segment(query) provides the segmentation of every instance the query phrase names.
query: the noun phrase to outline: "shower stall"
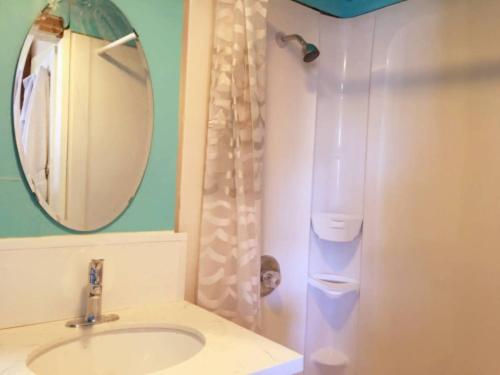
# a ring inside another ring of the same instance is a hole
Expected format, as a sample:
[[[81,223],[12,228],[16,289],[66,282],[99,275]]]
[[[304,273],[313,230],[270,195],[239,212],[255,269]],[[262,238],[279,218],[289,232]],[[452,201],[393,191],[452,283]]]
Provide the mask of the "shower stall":
[[[497,243],[500,228],[500,125],[500,50],[494,39],[500,32],[500,3],[496,0],[408,0],[351,18],[337,18],[318,12],[311,4],[321,0],[270,0],[268,4],[267,59],[267,113],[263,200],[263,253],[279,260],[282,280],[278,288],[262,299],[261,334],[305,354],[305,373],[309,375],[499,375],[497,352],[500,342],[500,254]],[[180,230],[189,232],[187,299],[194,300],[199,239],[199,222],[205,139],[214,5],[208,1],[190,2],[186,93],[192,110],[184,111],[185,119],[181,194]],[[314,45],[320,53],[312,62],[304,62],[308,44]],[[276,39],[278,34],[299,36],[280,46]],[[353,5],[377,1],[340,1]]]
[[[500,254],[497,250],[500,210],[500,125],[500,51],[491,37],[500,33],[500,2],[493,0],[410,0],[352,18],[335,18],[299,4],[311,1],[270,0],[268,24],[267,131],[264,180],[263,229],[264,252],[280,261],[283,281],[278,289],[262,300],[262,334],[305,354],[305,373],[313,375],[462,375],[466,374],[497,375],[500,371],[495,349],[500,345]],[[321,52],[312,62],[304,62],[305,45],[313,45]],[[280,43],[284,35],[300,35],[299,43]]]

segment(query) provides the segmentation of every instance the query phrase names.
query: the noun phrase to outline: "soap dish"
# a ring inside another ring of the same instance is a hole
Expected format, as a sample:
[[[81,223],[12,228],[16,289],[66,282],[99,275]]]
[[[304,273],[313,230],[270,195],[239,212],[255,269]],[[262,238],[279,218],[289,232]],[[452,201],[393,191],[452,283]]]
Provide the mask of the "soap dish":
[[[319,365],[331,368],[337,368],[337,369],[346,367],[349,363],[348,357],[343,353],[337,350],[332,347],[324,347],[319,349],[311,354],[311,361]]]
[[[317,274],[310,277],[308,281],[309,285],[319,290],[329,297],[339,297],[345,294],[359,291],[359,282],[353,279],[341,276],[334,275],[328,274]]]
[[[320,239],[336,242],[351,242],[357,237],[361,230],[363,220],[362,216],[333,213],[317,213],[312,215],[312,225],[314,231]]]

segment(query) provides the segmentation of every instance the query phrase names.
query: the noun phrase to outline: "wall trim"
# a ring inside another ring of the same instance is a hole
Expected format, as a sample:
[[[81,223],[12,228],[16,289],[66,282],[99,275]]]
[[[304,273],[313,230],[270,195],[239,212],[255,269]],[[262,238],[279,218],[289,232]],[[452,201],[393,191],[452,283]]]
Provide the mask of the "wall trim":
[[[144,232],[127,232],[107,233],[68,235],[52,236],[9,238],[0,238],[0,251],[27,250],[45,248],[66,248],[86,246],[98,246],[118,244],[166,242],[183,241],[187,241],[187,234],[170,231],[148,231]]]

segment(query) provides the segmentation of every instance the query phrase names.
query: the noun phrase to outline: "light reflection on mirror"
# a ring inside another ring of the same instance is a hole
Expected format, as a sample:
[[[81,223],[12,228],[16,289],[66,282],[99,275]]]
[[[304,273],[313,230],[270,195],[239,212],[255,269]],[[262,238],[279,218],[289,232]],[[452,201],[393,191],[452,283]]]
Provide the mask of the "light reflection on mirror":
[[[113,222],[127,207],[138,189],[147,164],[152,134],[152,93],[147,63],[137,34],[120,10],[109,0],[63,0],[51,2],[36,19],[25,41],[17,66],[13,97],[14,128],[19,158],[28,184],[43,209],[55,220],[62,225],[78,231],[89,231],[101,228]]]

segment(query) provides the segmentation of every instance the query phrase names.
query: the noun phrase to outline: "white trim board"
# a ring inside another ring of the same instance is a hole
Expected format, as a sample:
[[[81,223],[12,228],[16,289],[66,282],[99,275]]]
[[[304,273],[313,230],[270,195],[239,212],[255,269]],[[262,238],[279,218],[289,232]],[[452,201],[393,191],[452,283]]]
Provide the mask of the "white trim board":
[[[149,232],[135,232],[113,233],[85,234],[72,234],[56,236],[29,237],[11,238],[0,238],[0,251],[27,250],[41,248],[78,247],[83,246],[103,246],[116,244],[133,243],[168,242],[175,241],[186,241],[188,236],[184,233],[178,233],[171,231],[153,231]]]

